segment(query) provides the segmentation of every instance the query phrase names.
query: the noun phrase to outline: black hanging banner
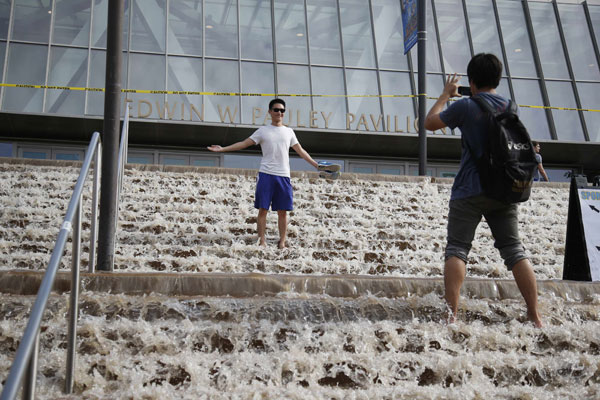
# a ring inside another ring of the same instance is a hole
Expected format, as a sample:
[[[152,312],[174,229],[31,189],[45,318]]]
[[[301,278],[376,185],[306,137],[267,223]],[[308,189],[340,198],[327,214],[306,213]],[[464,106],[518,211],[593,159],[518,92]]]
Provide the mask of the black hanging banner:
[[[586,176],[574,176],[571,181],[567,225],[567,231],[563,275],[563,280],[590,281],[600,281],[600,187],[588,187]]]

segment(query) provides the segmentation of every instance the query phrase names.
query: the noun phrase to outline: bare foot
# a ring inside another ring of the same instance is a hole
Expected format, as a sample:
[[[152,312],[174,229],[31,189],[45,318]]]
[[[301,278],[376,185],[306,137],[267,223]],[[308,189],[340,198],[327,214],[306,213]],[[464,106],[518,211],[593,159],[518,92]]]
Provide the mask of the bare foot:
[[[533,323],[536,328],[542,328],[543,326],[543,324],[539,315],[537,312],[533,313],[529,313],[528,311],[528,319]]]
[[[452,324],[456,323],[457,319],[457,313],[453,313],[451,307],[447,305],[446,310],[445,322],[449,325]]]
[[[267,247],[265,246],[267,245],[265,240],[260,240],[258,245],[263,247]]]
[[[281,249],[282,249],[287,247],[285,241],[281,241],[281,239],[278,243],[278,248]]]

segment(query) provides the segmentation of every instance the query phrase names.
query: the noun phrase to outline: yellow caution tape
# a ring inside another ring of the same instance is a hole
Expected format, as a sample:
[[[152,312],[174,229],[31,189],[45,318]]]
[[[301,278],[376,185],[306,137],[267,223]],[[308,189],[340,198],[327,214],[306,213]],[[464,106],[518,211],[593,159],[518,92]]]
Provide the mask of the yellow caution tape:
[[[333,97],[356,98],[413,98],[427,95],[426,94],[412,95],[403,94],[383,95],[369,95],[371,94],[359,95],[327,94],[310,94],[274,93],[254,93],[232,92],[212,92],[190,91],[166,90],[121,89],[122,93],[156,94],[193,95],[218,96],[224,96],[265,97]],[[28,88],[43,89],[69,90],[80,91],[105,92],[104,88],[71,87],[63,86],[16,84],[0,83],[0,87]],[[546,106],[523,105],[519,104],[518,107],[529,108],[592,112],[600,112],[600,109],[588,109],[582,108]],[[437,100],[437,97],[428,97],[426,99]]]

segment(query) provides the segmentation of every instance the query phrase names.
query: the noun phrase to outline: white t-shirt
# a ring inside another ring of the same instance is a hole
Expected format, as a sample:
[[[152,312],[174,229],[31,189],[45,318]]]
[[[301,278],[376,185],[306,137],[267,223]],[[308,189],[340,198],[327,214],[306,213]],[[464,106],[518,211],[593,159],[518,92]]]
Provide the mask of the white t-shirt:
[[[289,148],[299,143],[294,132],[291,128],[284,126],[265,125],[255,131],[250,137],[255,143],[260,145],[263,154],[259,171],[273,175],[286,177],[290,177],[289,156]]]

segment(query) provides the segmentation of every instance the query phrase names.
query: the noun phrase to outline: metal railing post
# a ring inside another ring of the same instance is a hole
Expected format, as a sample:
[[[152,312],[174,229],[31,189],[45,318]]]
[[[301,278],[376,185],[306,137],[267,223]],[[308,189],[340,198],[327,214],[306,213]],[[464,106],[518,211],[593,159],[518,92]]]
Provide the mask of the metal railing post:
[[[94,176],[92,200],[92,216],[90,236],[89,270],[90,273],[95,272],[96,262],[97,239],[98,235],[98,212],[99,192],[100,182],[101,160],[102,147],[101,142],[99,142],[95,153],[94,164]]]
[[[22,395],[23,400],[33,400],[35,396],[35,392],[37,373],[37,369],[39,349],[39,345],[40,335],[39,330],[34,342],[32,351],[26,372]]]
[[[72,244],[72,260],[71,264],[72,270],[68,329],[67,354],[66,366],[65,385],[64,392],[71,395],[73,387],[73,377],[76,353],[75,355],[77,332],[76,334],[78,315],[79,285],[79,275],[81,240],[81,229],[82,197],[80,197],[73,219]]]

